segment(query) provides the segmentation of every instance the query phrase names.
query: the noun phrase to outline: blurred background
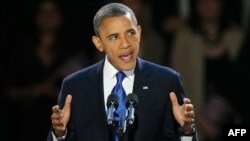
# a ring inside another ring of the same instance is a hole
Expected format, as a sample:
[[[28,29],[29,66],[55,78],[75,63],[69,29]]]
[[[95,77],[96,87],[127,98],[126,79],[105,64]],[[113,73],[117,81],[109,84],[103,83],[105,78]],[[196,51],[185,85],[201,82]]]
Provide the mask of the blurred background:
[[[89,0],[82,2],[73,0],[69,1],[49,0],[23,1],[13,1],[1,0],[0,5],[0,104],[1,108],[0,133],[1,141],[16,140],[32,140],[41,141],[45,139],[51,127],[50,119],[52,106],[56,104],[57,98],[63,78],[76,71],[84,68],[100,60],[103,56],[93,46],[91,39],[93,33],[92,20],[95,13],[103,4],[110,2],[122,2],[133,9],[142,28],[142,36],[140,57],[156,63],[174,68],[181,74],[186,94],[192,101],[195,107],[197,128],[201,141],[220,141],[223,127],[229,124],[249,124],[250,116],[247,96],[250,78],[249,61],[250,54],[249,50],[250,46],[250,0],[160,0],[156,1],[150,0]]]

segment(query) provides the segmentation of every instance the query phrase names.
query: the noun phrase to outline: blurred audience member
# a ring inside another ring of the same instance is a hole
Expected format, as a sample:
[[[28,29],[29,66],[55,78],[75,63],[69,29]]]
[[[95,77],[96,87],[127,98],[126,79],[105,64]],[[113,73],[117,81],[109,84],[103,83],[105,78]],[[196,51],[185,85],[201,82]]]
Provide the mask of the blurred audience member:
[[[193,3],[195,7],[195,12],[189,26],[183,27],[178,33],[175,38],[171,60],[171,66],[182,74],[183,80],[186,85],[184,86],[187,93],[187,96],[191,98],[195,106],[196,104],[197,119],[200,120],[199,126],[200,130],[204,136],[205,141],[210,141],[219,140],[219,129],[224,125],[228,123],[233,123],[236,118],[234,115],[235,109],[232,107],[231,86],[230,76],[232,72],[232,64],[237,60],[242,38],[242,33],[238,26],[232,22],[229,22],[223,14],[223,0],[194,0]]]
[[[48,131],[51,125],[50,124],[51,106],[55,104],[61,82],[65,76],[83,67],[86,60],[79,57],[81,53],[77,54],[73,47],[69,45],[63,32],[63,20],[60,8],[56,2],[51,0],[44,0],[39,3],[36,15],[35,24],[35,32],[29,37],[21,41],[14,49],[11,54],[12,54],[8,70],[8,74],[6,77],[8,88],[6,89],[8,100],[8,132],[10,140],[34,140],[39,141],[45,140]]]
[[[165,44],[164,43],[163,39],[157,31],[153,28],[152,21],[151,4],[150,6],[149,2],[141,0],[121,0],[121,2],[129,6],[134,11],[140,25],[142,26],[143,30],[141,36],[141,41],[140,43],[142,47],[139,54],[140,57],[159,64],[163,65],[164,61]]]
[[[189,13],[188,9],[189,5],[189,1],[185,0],[166,0],[164,1],[150,1],[152,9],[153,20],[152,21],[155,28],[160,34],[163,37],[165,46],[164,59],[164,63],[165,65],[169,65],[170,56],[172,48],[172,44],[174,36],[177,30],[182,27],[185,23],[185,19],[188,15]]]

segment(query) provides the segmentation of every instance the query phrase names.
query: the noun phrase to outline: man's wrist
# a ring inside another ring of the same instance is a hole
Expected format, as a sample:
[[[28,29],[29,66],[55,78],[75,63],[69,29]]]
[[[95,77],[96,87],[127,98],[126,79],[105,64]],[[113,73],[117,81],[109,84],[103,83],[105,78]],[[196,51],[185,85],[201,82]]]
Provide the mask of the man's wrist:
[[[181,128],[180,127],[180,132],[181,136],[193,136],[194,135],[196,131],[195,124],[192,124],[189,128],[188,130],[184,130]]]
[[[60,137],[65,136],[67,133],[67,129],[64,131],[61,132],[55,131],[53,128],[51,129],[54,134],[57,138]]]

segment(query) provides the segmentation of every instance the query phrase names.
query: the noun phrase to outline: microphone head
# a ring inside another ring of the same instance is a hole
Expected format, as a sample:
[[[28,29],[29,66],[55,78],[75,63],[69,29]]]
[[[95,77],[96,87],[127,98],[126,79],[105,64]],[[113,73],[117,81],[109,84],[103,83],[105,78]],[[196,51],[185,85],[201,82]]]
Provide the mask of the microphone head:
[[[126,107],[128,108],[131,103],[133,104],[134,108],[136,108],[138,103],[138,97],[135,93],[131,93],[127,95],[126,100]]]
[[[117,109],[117,108],[119,104],[119,97],[118,96],[114,94],[110,94],[107,99],[107,105],[106,103],[107,107],[109,107],[113,104],[116,109]]]

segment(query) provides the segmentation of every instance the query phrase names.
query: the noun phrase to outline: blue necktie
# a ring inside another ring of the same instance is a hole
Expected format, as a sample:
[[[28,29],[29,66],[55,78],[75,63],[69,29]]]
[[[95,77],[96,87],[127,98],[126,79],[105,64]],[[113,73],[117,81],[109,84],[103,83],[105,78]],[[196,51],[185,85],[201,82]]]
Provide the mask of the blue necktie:
[[[112,94],[114,94],[118,96],[119,98],[119,106],[116,111],[115,114],[115,116],[120,118],[120,121],[124,122],[126,118],[126,105],[125,107],[126,94],[123,88],[122,83],[123,79],[127,76],[122,72],[119,72],[116,74],[117,82],[112,91]],[[113,137],[113,141],[118,141],[118,137],[116,133],[114,133]],[[120,123],[122,122],[117,122]],[[121,125],[116,125],[119,126]]]

